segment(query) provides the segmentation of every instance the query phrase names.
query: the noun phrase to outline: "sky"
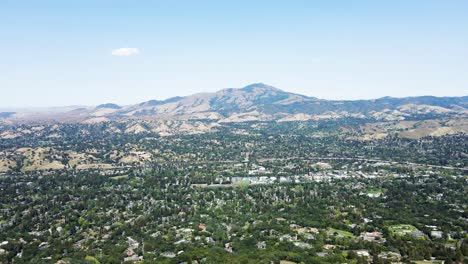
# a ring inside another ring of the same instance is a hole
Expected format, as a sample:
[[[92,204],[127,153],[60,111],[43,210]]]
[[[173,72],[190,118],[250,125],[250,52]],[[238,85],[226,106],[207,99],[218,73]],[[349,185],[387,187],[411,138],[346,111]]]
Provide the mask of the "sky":
[[[123,105],[145,101],[246,86],[252,83],[262,82],[287,91],[327,99],[367,99],[388,96],[400,97],[425,95],[446,96],[468,96],[468,0],[437,0],[380,0],[266,1],[147,0],[84,0],[74,1],[52,0],[1,0],[0,5],[0,108],[78,105],[94,105],[111,102]]]

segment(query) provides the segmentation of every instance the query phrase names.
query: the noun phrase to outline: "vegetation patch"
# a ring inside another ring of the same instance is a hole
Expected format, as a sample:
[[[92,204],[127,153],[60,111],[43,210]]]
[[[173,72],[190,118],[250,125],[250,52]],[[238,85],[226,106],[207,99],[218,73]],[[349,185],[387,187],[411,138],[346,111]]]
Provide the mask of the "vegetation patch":
[[[393,236],[406,237],[408,237],[420,239],[424,239],[425,235],[422,232],[412,225],[406,224],[401,224],[399,225],[394,225],[389,227],[389,230]]]
[[[350,232],[333,228],[329,228],[327,233],[328,233],[329,235],[338,236],[349,238],[353,238],[357,237],[355,236]]]
[[[123,179],[127,179],[128,177],[128,175],[118,175],[120,176],[114,176],[109,178],[115,180]]]

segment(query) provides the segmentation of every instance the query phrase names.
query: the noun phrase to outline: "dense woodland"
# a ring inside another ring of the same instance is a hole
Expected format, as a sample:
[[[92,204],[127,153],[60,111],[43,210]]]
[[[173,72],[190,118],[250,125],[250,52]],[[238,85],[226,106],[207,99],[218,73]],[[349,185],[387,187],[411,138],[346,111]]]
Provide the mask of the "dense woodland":
[[[3,248],[9,252],[1,257],[4,262],[15,259],[15,263],[54,262],[63,259],[84,260],[88,256],[94,257],[101,263],[121,263],[125,256],[124,252],[128,247],[127,236],[141,243],[134,251],[150,263],[156,260],[169,263],[200,261],[211,263],[229,262],[238,263],[279,261],[283,259],[297,262],[312,263],[363,262],[352,250],[367,250],[375,263],[389,263],[378,257],[381,252],[396,251],[404,261],[434,258],[460,262],[467,255],[468,246],[464,240],[468,226],[466,222],[466,178],[445,176],[335,180],[321,183],[279,184],[200,189],[191,187],[189,178],[176,171],[166,170],[157,174],[148,173],[120,178],[84,174],[73,177],[58,175],[34,179],[24,178],[1,178],[2,230],[0,240],[10,242]],[[420,237],[392,235],[388,227],[400,224],[411,225],[423,232]],[[380,240],[370,242],[359,237],[362,232],[382,232]],[[294,231],[297,226],[317,229],[311,237]],[[370,197],[364,194],[373,189],[383,190],[382,197]],[[435,239],[430,235],[433,228],[443,232],[443,237]],[[160,257],[163,252],[183,252],[173,258]],[[345,233],[344,237],[328,231],[332,228]],[[267,249],[258,249],[256,245],[264,240]],[[308,244],[307,248],[295,246],[294,241]],[[229,242],[233,253],[226,253],[225,246]],[[331,250],[323,250],[326,244],[337,246]],[[206,225],[206,231],[199,228],[200,222]],[[319,252],[325,252],[324,256],[318,257]]]
[[[214,133],[162,137],[151,133],[110,133],[108,128],[119,124],[45,126],[42,130],[29,136],[0,140],[1,158],[16,161],[0,178],[0,263],[168,263],[279,263],[283,261],[298,263],[371,263],[413,262],[427,260],[463,263],[468,258],[467,173],[467,135],[460,134],[414,139],[401,138],[397,134],[374,140],[353,140],[359,120],[303,123],[243,123],[226,126]],[[46,163],[53,160],[65,165],[61,169],[24,170],[32,161],[20,148],[29,148],[31,153],[41,150]],[[127,152],[149,153],[150,159],[125,163],[112,153]],[[105,168],[79,169],[79,165],[94,162],[113,165]],[[87,158],[75,163],[69,162],[74,158],[71,153],[86,153]],[[343,132],[343,126],[349,126],[349,132]],[[61,137],[49,137],[52,132]]]

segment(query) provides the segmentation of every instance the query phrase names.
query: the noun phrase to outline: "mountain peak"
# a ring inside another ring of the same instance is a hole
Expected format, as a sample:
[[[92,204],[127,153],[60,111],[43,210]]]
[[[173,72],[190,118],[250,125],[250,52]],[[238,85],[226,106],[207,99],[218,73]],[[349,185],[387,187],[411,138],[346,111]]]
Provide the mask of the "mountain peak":
[[[243,91],[250,92],[251,92],[255,90],[255,89],[268,90],[279,92],[283,92],[282,90],[272,86],[262,83],[255,83],[248,85],[240,89]]]
[[[122,108],[118,105],[113,103],[107,103],[99,105],[95,108],[101,109],[105,108],[112,109],[120,109]]]

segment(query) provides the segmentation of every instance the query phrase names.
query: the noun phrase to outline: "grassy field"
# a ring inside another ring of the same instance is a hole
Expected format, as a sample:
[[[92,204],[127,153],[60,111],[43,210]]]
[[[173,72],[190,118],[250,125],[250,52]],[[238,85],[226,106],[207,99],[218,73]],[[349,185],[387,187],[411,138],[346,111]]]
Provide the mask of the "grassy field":
[[[398,225],[394,225],[389,227],[389,229],[392,235],[403,236],[414,234],[416,234],[415,238],[416,237],[420,238],[424,238],[424,236],[422,232],[412,225],[405,224],[402,224]],[[421,233],[419,234],[416,233]]]
[[[423,260],[421,261],[411,261],[411,263],[418,264],[440,264],[444,263],[443,261],[439,260],[434,260],[426,261],[428,260]]]
[[[342,236],[344,237],[351,238],[355,238],[355,236],[351,233],[347,231],[331,228],[329,228],[328,231],[329,234],[332,234],[337,233]]]
[[[286,260],[282,260],[281,259],[280,264],[296,264],[296,262],[294,262]]]
[[[120,176],[114,176],[109,178],[115,180],[121,179],[125,179],[128,178],[128,175],[118,175]]]
[[[381,189],[371,189],[367,190],[367,193],[369,194],[373,194],[375,195],[384,193],[383,192],[383,190]]]

